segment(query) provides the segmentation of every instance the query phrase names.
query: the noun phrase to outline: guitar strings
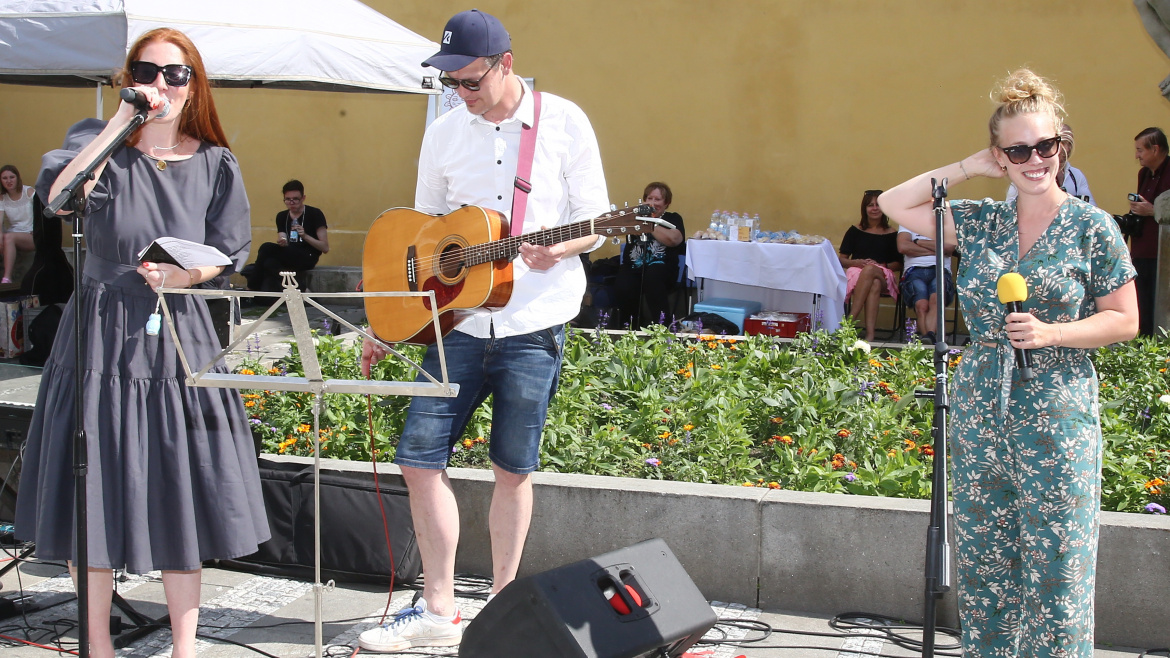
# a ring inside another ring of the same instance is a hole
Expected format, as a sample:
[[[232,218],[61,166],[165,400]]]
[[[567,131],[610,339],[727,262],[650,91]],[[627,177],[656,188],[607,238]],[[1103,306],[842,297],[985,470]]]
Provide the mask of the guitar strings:
[[[500,259],[509,254],[516,254],[521,243],[536,238],[551,238],[550,245],[591,234],[588,226],[591,220],[585,220],[567,225],[563,225],[521,236],[512,236],[496,241],[463,247],[444,252],[440,252],[438,256],[424,256],[416,259],[416,268],[421,271],[433,271],[437,261],[439,271],[443,271],[448,267],[458,265],[467,265],[468,260],[476,260],[481,256],[484,260],[471,263],[473,265]],[[632,213],[635,209],[620,211],[617,215],[602,216],[593,221],[597,222],[620,218]],[[577,229],[582,229],[579,235],[574,235]]]

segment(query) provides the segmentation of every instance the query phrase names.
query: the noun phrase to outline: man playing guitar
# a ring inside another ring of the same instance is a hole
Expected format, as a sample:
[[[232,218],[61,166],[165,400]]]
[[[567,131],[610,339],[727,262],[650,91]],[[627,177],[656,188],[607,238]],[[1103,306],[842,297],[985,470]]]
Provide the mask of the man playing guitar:
[[[578,313],[586,281],[578,255],[599,246],[601,238],[589,235],[548,246],[523,243],[513,264],[512,296],[504,307],[475,309],[443,340],[450,381],[459,385],[458,398],[414,397],[395,458],[409,489],[413,520],[426,578],[419,605],[359,637],[363,650],[387,652],[422,646],[456,646],[461,638],[460,615],[454,599],[454,566],[460,528],[456,500],[446,472],[447,458],[476,407],[493,394],[493,420],[489,451],[495,482],[489,518],[495,594],[515,578],[530,523],[532,504],[531,472],[537,468],[542,430],[559,377],[564,340],[564,325]],[[571,102],[544,92],[538,100],[524,81],[514,74],[510,38],[498,18],[472,9],[455,15],[445,26],[440,51],[423,64],[444,71],[439,81],[457,91],[464,104],[435,120],[426,130],[420,155],[415,208],[426,213],[447,214],[465,205],[483,206],[514,217],[513,192],[530,182],[522,233],[595,217],[607,211],[609,202],[596,136],[584,112]],[[532,127],[540,106],[530,178],[516,182],[522,133]],[[363,372],[386,353],[369,340],[363,347]],[[438,372],[438,353],[432,344],[422,366],[429,372]]]

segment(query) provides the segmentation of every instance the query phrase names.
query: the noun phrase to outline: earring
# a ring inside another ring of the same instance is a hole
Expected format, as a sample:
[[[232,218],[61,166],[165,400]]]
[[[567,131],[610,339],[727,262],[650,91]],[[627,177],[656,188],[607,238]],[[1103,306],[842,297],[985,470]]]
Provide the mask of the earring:
[[[1001,171],[1005,171],[1006,172],[1007,167],[1005,165],[1001,165]]]

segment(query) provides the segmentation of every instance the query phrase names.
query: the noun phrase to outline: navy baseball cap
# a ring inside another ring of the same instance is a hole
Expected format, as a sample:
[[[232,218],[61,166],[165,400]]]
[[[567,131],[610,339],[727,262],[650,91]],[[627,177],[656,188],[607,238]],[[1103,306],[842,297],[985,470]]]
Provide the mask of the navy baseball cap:
[[[423,62],[423,66],[430,66],[446,72],[457,71],[469,65],[478,58],[499,54],[511,49],[510,37],[500,21],[493,16],[477,9],[473,9],[458,13],[448,21],[444,29],[439,52]]]

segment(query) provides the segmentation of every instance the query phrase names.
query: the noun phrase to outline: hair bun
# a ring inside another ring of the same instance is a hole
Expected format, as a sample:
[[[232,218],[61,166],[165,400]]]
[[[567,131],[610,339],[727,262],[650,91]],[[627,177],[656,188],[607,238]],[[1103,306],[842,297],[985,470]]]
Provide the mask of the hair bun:
[[[1013,72],[1006,78],[1001,81],[992,93],[992,100],[999,104],[1005,104],[1021,102],[1032,99],[1049,102],[1059,106],[1063,104],[1059,91],[1046,80],[1028,69],[1022,68]]]

